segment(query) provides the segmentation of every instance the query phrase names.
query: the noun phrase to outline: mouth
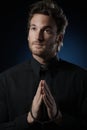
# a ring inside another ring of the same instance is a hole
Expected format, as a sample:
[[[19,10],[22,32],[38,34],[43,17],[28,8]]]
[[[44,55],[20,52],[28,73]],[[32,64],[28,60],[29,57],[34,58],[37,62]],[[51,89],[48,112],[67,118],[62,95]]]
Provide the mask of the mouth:
[[[41,47],[42,45],[43,47],[43,44],[39,42],[33,42],[33,45]]]
[[[38,49],[42,48],[42,45],[40,44],[33,44],[34,47]]]
[[[39,41],[34,41],[33,44],[38,45],[43,45],[43,42]]]

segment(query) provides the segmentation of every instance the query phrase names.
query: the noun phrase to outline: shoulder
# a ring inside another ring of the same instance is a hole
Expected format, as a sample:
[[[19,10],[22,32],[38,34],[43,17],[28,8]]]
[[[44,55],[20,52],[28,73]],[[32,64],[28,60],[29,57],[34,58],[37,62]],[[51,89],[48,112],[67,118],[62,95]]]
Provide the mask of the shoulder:
[[[62,59],[60,59],[59,62],[60,64],[60,68],[64,71],[71,73],[73,73],[79,75],[86,75],[87,77],[87,69],[86,68],[82,68],[81,66],[75,64],[68,61],[66,61]]]
[[[26,71],[30,71],[31,69],[31,60],[26,60],[28,61],[24,61],[23,63],[20,63],[8,69],[1,73],[0,74],[0,78],[6,76],[11,76],[16,75],[16,76],[20,74],[20,75],[26,72]]]

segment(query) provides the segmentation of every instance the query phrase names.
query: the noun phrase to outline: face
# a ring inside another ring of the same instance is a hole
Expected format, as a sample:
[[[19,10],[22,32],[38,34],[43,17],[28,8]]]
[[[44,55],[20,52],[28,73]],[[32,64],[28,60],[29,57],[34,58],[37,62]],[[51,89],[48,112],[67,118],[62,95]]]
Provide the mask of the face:
[[[34,56],[40,57],[46,59],[44,58],[48,58],[48,59],[54,56],[55,54],[56,56],[57,41],[56,43],[57,33],[56,34],[57,30],[56,24],[52,17],[46,15],[40,14],[34,14],[34,15],[31,20],[30,22],[30,26],[28,35],[28,39],[29,47],[31,51],[33,56],[36,57]]]

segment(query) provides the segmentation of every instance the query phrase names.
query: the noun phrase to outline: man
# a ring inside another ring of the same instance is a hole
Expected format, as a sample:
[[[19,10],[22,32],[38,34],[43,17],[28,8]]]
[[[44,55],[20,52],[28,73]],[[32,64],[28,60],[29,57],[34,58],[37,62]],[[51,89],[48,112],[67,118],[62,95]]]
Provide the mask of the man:
[[[57,130],[63,128],[87,128],[87,71],[83,69],[78,66],[74,65],[63,60],[58,57],[57,54],[60,50],[63,43],[64,34],[68,23],[67,19],[62,10],[59,6],[57,6],[55,2],[49,1],[41,1],[32,5],[29,13],[28,26],[28,38],[29,48],[32,54],[32,58],[24,63],[16,66],[4,72],[0,76],[0,126],[1,130],[3,129],[10,130],[23,130],[27,129],[31,130],[35,128],[42,129],[53,129]]]

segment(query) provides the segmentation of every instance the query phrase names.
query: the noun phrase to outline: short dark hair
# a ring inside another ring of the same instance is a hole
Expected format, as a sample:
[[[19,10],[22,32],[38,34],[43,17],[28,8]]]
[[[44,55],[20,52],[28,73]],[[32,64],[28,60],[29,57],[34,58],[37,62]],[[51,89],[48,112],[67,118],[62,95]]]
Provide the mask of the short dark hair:
[[[57,26],[57,33],[64,33],[66,28],[68,24],[68,21],[64,13],[63,12],[62,8],[59,6],[58,5],[55,1],[49,0],[43,0],[39,1],[31,5],[29,12],[28,25],[28,29],[29,29],[31,18],[32,20],[33,15],[37,13],[40,14],[44,14],[50,16],[52,16],[53,17],[55,22]]]

